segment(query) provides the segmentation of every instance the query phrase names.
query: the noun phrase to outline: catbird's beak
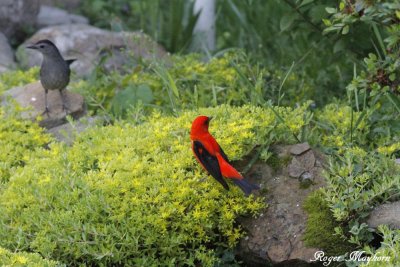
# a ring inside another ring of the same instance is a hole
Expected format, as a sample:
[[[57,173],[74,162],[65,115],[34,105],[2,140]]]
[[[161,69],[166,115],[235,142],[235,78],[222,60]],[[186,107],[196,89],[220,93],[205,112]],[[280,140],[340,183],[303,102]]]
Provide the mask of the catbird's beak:
[[[30,45],[26,46],[26,48],[31,49],[38,49],[36,45]]]

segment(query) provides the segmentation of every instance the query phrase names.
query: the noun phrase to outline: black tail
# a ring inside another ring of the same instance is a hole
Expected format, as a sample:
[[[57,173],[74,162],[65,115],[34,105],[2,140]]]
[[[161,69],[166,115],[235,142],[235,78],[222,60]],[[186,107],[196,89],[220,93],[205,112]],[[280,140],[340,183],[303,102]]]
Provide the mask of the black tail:
[[[244,179],[232,179],[235,184],[240,187],[240,188],[245,194],[247,197],[251,192],[252,190],[256,190],[260,189],[260,187],[254,184],[249,183],[249,182]]]
[[[69,65],[70,65],[75,61],[77,60],[75,59],[69,59],[64,61]]]

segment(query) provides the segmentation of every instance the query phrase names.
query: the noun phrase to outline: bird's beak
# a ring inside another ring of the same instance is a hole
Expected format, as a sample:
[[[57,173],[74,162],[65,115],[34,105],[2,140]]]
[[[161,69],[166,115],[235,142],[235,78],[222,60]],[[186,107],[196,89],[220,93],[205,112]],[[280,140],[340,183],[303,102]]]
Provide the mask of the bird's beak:
[[[210,121],[214,118],[211,116],[209,117],[208,118],[209,122]]]
[[[26,48],[31,49],[37,49],[37,46],[35,45],[29,45],[27,46],[26,47]]]

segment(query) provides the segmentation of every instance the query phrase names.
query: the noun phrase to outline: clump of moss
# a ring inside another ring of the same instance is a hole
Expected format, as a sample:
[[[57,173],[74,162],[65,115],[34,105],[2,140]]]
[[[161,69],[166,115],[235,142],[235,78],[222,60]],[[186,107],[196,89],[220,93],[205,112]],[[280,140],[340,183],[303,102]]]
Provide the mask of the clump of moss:
[[[274,171],[276,171],[288,165],[291,159],[291,156],[287,155],[288,156],[279,157],[277,154],[273,153],[269,156],[269,157],[266,162]]]
[[[56,262],[42,258],[39,254],[34,253],[18,252],[12,252],[1,247],[0,248],[0,266],[31,266],[44,267],[63,266]]]
[[[322,191],[318,190],[309,195],[302,206],[308,214],[308,218],[304,237],[304,241],[307,246],[321,248],[326,253],[330,255],[341,255],[352,250],[352,245],[337,235],[335,235],[335,228],[340,226],[338,222],[334,218],[330,210],[327,202],[324,198]]]

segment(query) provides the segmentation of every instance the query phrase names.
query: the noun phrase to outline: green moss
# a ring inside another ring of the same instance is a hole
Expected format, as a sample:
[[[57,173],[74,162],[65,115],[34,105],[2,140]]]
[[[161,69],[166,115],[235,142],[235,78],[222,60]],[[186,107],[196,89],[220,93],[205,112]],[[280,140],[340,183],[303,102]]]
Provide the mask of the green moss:
[[[5,266],[22,267],[26,266],[35,267],[47,267],[64,266],[54,261],[43,259],[40,255],[35,253],[15,252],[11,252],[1,247],[0,248],[0,266]]]
[[[352,246],[340,237],[335,234],[335,227],[340,227],[339,223],[334,218],[328,206],[328,203],[324,199],[323,193],[319,190],[317,190],[309,195],[302,206],[308,214],[308,218],[304,237],[304,241],[307,246],[321,248],[326,253],[330,255],[341,255],[352,250]]]
[[[279,170],[287,166],[290,162],[292,158],[290,155],[287,155],[280,157],[274,152],[267,152],[269,153],[266,162],[271,168],[275,171]]]

